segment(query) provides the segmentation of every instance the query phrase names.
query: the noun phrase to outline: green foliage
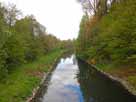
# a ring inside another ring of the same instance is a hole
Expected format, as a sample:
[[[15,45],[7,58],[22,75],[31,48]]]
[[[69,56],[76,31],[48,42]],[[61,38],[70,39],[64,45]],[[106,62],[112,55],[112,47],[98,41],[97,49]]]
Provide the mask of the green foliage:
[[[0,80],[2,80],[2,78],[3,78],[7,75],[7,71],[5,63],[6,63],[6,58],[7,54],[6,54],[4,49],[0,49]]]
[[[4,16],[3,13],[4,9],[5,8],[1,7],[1,3],[0,6],[0,80],[6,76],[7,75],[7,71],[6,67],[7,69],[6,63],[7,53],[5,51],[5,47],[4,47],[6,40],[7,42],[8,36],[8,31],[6,29],[6,25],[4,20]]]
[[[6,52],[8,56],[6,59],[7,66],[8,64],[9,66],[12,65],[20,64],[20,63],[24,62],[24,49],[20,47],[22,47],[22,45],[20,39],[19,40],[15,34],[14,34],[10,35],[10,36],[6,42],[5,45]]]
[[[77,51],[77,54],[84,56],[82,57],[88,60],[95,59],[97,63],[101,63],[99,64],[106,63],[125,64],[136,64],[136,20],[136,14],[134,11],[136,8],[136,1],[132,0],[123,0],[122,2],[112,5],[112,6],[107,15],[104,16],[100,19],[92,26],[90,28],[90,32],[87,32],[86,29],[88,28],[84,27],[87,25],[81,26],[80,25],[80,30],[83,32],[79,32],[79,36],[77,42],[77,49],[79,49],[79,51]],[[89,38],[89,39],[83,39],[86,36],[86,32],[88,35],[92,35]],[[87,21],[89,22],[93,20],[95,20],[91,18]],[[83,42],[87,42],[86,40],[88,40],[87,44],[84,44]],[[82,19],[81,23],[81,25],[83,21]],[[92,18],[96,18],[95,16]],[[81,39],[82,39],[84,40],[78,40]],[[87,46],[87,45],[88,44],[89,46]]]
[[[0,85],[0,91],[1,89],[0,96],[0,102],[26,102],[27,98],[32,94],[33,89],[37,87],[39,85],[42,76],[40,77],[39,74],[43,75],[44,72],[48,72],[52,67],[52,66],[55,62],[55,61],[63,52],[63,51],[59,49],[59,50],[54,51],[50,53],[47,55],[42,56],[37,59],[37,60],[30,63],[25,64],[16,67],[16,70],[14,70],[6,77],[5,81],[1,82]],[[38,74],[36,74],[37,72]]]
[[[0,3],[0,80],[2,79],[8,74],[9,70],[13,69],[15,66],[19,65],[32,61],[36,60],[39,56],[46,54],[55,49],[59,48],[60,43],[61,41],[52,35],[47,34],[44,26],[43,26],[32,16],[27,16],[23,18],[23,16],[21,19],[17,19],[19,14],[20,14],[20,11],[17,10],[15,5],[6,6],[2,6]]]

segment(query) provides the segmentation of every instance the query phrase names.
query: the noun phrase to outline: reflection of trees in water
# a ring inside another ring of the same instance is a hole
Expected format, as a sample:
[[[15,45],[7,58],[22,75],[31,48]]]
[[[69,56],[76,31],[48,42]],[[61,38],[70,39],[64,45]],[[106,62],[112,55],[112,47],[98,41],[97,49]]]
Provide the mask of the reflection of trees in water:
[[[64,52],[62,57],[65,59],[69,57],[70,58],[73,53],[74,52],[70,52],[66,51],[67,52]]]
[[[92,98],[90,98],[91,94],[90,85],[91,80],[90,82],[91,77],[90,79],[90,73],[92,73],[91,69],[90,71],[87,65],[79,61],[78,60],[79,71],[78,75],[77,73],[78,81],[79,81],[82,92],[83,92],[84,102],[94,102],[90,100],[92,100]]]
[[[73,57],[73,64],[76,65],[77,65],[77,60],[74,54]]]
[[[114,81],[111,80],[102,74],[98,72],[93,68],[91,68],[91,66],[79,60],[78,59],[79,73],[77,75],[79,83],[80,83],[80,86],[83,93],[84,101],[85,102],[136,102],[136,97],[131,96],[124,88]]]
[[[44,84],[40,84],[40,86],[38,87],[40,87],[34,97],[30,102],[42,102],[43,96],[44,98],[45,93],[47,93],[48,87],[50,84],[51,76],[53,75],[53,71],[49,73],[43,83]],[[54,70],[54,69],[53,68],[53,70]]]

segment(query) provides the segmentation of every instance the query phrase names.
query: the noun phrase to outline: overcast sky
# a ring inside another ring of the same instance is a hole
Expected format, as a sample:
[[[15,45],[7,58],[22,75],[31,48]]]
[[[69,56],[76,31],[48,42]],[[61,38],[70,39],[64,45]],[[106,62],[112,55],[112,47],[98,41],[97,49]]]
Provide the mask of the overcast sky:
[[[12,3],[16,4],[18,9],[22,11],[24,15],[33,14],[40,23],[44,25],[47,29],[47,32],[53,34],[59,38],[64,40],[65,39],[71,39],[76,38],[78,34],[80,21],[83,14],[82,10],[81,5],[76,2],[76,0],[0,0],[7,4],[8,3]]]

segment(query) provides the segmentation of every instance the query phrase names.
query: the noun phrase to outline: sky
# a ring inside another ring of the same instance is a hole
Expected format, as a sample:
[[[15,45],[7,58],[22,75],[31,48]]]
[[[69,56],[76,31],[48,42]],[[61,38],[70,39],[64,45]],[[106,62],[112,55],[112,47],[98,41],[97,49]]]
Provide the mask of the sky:
[[[83,13],[81,5],[78,2],[77,4],[77,0],[0,0],[1,1],[5,3],[5,4],[12,3],[16,4],[17,8],[22,11],[24,15],[28,15],[33,14],[39,23],[40,23],[46,27],[48,33],[55,35],[56,37],[61,39],[62,40],[72,39],[77,37],[78,35],[80,21],[82,17]]]

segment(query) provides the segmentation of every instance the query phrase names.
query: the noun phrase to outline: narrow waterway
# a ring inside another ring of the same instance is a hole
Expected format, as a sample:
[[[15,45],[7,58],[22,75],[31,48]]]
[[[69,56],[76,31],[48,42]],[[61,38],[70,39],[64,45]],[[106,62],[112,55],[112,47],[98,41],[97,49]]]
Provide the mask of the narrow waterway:
[[[132,96],[122,87],[113,81],[112,81],[103,75],[98,72],[93,68],[91,68],[91,66],[81,61],[77,61],[74,55],[70,55],[72,56],[65,58],[61,58],[60,62],[57,64],[56,68],[51,74],[47,81],[45,83],[46,88],[42,88],[41,93],[42,93],[40,97],[39,96],[34,99],[34,102],[136,102],[136,97]]]

